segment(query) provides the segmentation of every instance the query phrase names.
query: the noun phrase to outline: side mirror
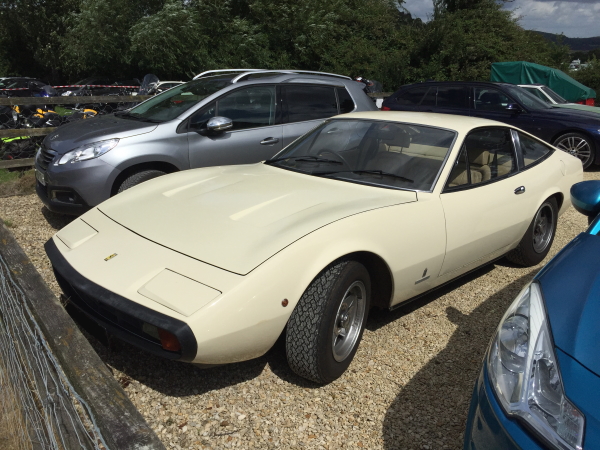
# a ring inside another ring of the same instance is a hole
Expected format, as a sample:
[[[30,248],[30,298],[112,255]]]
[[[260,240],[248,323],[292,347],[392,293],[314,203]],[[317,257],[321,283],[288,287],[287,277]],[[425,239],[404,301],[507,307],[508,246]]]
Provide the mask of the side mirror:
[[[506,110],[517,113],[523,112],[523,110],[519,105],[514,103],[511,103],[507,105]]]
[[[227,131],[233,127],[233,122],[230,118],[220,116],[216,116],[208,120],[206,127],[208,131],[217,133]]]
[[[570,192],[572,203],[575,209],[579,212],[587,216],[590,224],[600,213],[600,180],[590,180],[577,183],[571,187]]]

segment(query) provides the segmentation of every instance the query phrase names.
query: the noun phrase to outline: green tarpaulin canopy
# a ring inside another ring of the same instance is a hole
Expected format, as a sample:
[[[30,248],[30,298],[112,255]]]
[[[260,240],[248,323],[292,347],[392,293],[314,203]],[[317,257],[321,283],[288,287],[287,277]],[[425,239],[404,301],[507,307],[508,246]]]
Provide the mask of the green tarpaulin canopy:
[[[596,93],[593,89],[589,88],[578,82],[563,72],[559,70],[533,63],[521,61],[514,62],[501,62],[492,64],[491,73],[491,81],[498,82],[503,82],[515,84],[544,84],[570,102],[584,101],[589,98],[596,98]]]

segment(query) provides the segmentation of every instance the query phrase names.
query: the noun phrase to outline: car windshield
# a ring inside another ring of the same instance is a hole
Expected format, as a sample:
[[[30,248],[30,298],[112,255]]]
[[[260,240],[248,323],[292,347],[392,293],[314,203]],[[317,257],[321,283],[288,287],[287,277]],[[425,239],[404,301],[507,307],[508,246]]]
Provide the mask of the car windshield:
[[[285,169],[347,181],[390,188],[427,191],[431,190],[445,161],[456,135],[453,131],[415,124],[354,119],[337,119],[326,122],[290,145],[266,163]]]
[[[554,91],[551,89],[543,85],[542,90],[558,104],[564,104],[568,103],[567,100],[562,97]]]
[[[540,110],[551,109],[552,107],[529,92],[525,89],[521,87],[517,86],[505,86],[510,95],[517,100],[527,108],[531,110]]]
[[[27,86],[27,82],[23,80],[21,80],[8,79],[0,82],[0,89],[6,89],[23,88]]]
[[[229,85],[232,77],[225,77],[221,76],[203,78],[186,83],[176,87],[154,97],[131,109],[128,114],[135,118],[148,119],[161,122],[171,120],[175,118],[195,105],[200,101]]]

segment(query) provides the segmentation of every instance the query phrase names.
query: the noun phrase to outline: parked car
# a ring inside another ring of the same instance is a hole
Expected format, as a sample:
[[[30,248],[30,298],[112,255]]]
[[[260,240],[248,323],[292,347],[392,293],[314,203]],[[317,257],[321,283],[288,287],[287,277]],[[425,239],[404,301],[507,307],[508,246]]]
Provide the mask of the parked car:
[[[576,103],[569,102],[551,89],[545,85],[539,84],[528,85],[520,84],[520,86],[546,103],[554,107],[575,109],[592,112],[600,115],[600,107],[584,105]]]
[[[36,158],[37,193],[47,207],[54,212],[79,214],[127,188],[160,175],[196,167],[251,163],[268,159],[288,144],[327,118],[340,113],[376,110],[376,106],[355,81],[340,75],[322,75],[288,71],[246,72],[239,70],[206,74],[197,79],[166,91],[126,111],[63,126],[46,137]]]
[[[157,89],[157,93],[161,93],[173,87],[183,84],[183,81],[160,81],[158,84]]]
[[[58,281],[69,302],[114,335],[162,357],[205,365],[238,362],[263,355],[284,332],[288,362],[297,374],[319,383],[331,382],[347,369],[359,345],[370,306],[392,309],[504,255],[520,265],[535,265],[545,257],[553,241],[558,216],[570,206],[569,187],[583,177],[581,161],[516,128],[484,119],[435,114],[367,112],[342,115],[326,121],[263,163],[205,168],[160,177],[111,198],[60,230],[45,246]]]
[[[382,110],[411,111],[425,111],[466,115],[496,120],[518,127],[550,143],[564,151],[579,156],[585,169],[593,163],[600,164],[600,118],[597,114],[578,110],[553,108],[518,86],[505,83],[475,82],[426,82],[404,86],[383,102]]]
[[[579,235],[545,266],[517,297],[504,316],[490,345],[474,390],[468,417],[464,443],[464,450],[489,449],[600,449],[600,329],[597,324],[600,313],[600,289],[598,268],[600,263],[600,181],[586,181],[574,185],[571,190],[572,202],[576,209],[593,219],[587,231]]]
[[[0,93],[5,93],[13,97],[34,97],[39,96],[44,92],[43,88],[49,84],[39,79],[24,77],[9,77],[0,81]]]
[[[137,79],[124,79],[116,80],[103,77],[90,77],[79,81],[71,85],[58,86],[57,88],[61,96],[94,96],[117,95],[128,95],[138,90],[141,82]]]

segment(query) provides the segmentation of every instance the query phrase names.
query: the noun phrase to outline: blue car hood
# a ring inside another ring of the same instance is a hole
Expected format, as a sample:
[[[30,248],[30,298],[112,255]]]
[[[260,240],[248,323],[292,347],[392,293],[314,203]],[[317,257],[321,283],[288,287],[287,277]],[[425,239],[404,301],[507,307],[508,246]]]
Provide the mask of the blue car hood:
[[[600,236],[582,233],[572,241],[550,262],[542,270],[536,277],[542,289],[552,332],[556,346],[600,377]]]

